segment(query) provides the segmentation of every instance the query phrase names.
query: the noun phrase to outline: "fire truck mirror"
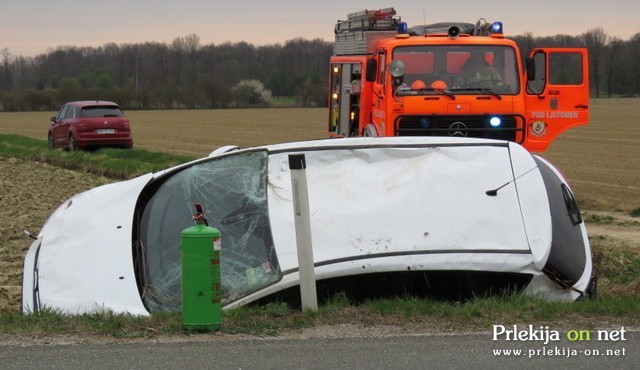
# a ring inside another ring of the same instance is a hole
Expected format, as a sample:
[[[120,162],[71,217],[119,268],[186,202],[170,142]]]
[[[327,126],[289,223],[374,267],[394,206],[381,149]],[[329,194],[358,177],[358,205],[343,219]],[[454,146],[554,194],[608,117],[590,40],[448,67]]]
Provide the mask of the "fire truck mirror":
[[[395,78],[399,78],[403,77],[406,69],[405,65],[402,61],[398,60],[394,60],[390,63],[389,67],[389,71],[391,75]]]
[[[365,77],[367,82],[373,82],[376,80],[377,70],[377,63],[376,59],[372,58],[371,58],[367,60],[366,67],[366,77]]]
[[[535,59],[531,57],[527,57],[529,58],[526,58],[526,65],[527,79],[528,81],[532,81],[536,79]]]

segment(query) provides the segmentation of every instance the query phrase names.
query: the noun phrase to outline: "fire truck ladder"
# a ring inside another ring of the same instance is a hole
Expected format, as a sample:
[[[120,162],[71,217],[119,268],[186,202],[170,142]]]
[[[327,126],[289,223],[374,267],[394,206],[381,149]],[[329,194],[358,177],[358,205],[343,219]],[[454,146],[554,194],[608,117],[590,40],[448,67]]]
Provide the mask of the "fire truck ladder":
[[[395,30],[400,19],[400,17],[395,17],[396,13],[395,8],[384,8],[386,9],[374,10],[364,10],[348,14],[347,20],[338,20],[334,30],[335,34],[354,31],[379,30]]]

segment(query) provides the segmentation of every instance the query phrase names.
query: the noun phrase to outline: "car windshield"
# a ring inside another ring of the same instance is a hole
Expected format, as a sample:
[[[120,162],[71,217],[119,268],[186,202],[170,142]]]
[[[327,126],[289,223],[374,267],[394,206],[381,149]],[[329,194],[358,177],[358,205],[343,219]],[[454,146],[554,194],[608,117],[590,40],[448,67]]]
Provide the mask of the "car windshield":
[[[231,155],[197,164],[174,174],[160,185],[152,187],[150,195],[143,195],[143,199],[149,199],[138,210],[140,214],[136,247],[138,279],[140,283],[144,303],[150,311],[179,311],[181,307],[181,266],[180,237],[182,230],[194,225],[192,218],[195,203],[200,203],[204,208],[209,225],[221,231],[221,303],[225,304],[238,299],[280,280],[281,274],[274,247],[270,228],[267,205],[267,151],[257,151]]]
[[[405,68],[402,84],[396,88],[396,94],[400,96],[419,95],[446,95],[450,97],[461,94],[488,95],[511,95],[518,94],[520,90],[520,81],[518,71],[518,63],[514,49],[507,46],[480,45],[468,46],[450,46],[409,46],[397,47],[394,51],[392,59],[402,61]]]
[[[116,106],[90,106],[81,108],[80,117],[123,117],[124,115],[120,108]]]

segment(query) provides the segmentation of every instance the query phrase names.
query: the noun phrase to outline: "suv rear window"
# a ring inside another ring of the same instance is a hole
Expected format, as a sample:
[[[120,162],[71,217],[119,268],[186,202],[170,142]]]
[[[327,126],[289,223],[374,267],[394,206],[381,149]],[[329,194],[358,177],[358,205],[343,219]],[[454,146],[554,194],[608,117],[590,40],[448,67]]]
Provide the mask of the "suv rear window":
[[[124,115],[120,108],[116,106],[88,106],[90,107],[85,107],[81,109],[80,117],[123,117]]]

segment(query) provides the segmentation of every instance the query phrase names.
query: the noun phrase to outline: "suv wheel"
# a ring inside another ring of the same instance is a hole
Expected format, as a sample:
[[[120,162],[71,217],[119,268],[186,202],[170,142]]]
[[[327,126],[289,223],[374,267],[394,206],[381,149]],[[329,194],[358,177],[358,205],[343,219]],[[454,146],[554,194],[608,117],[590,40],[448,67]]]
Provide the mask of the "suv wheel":
[[[69,137],[68,144],[68,149],[70,152],[73,151],[77,150],[76,143],[76,141],[72,133]]]

